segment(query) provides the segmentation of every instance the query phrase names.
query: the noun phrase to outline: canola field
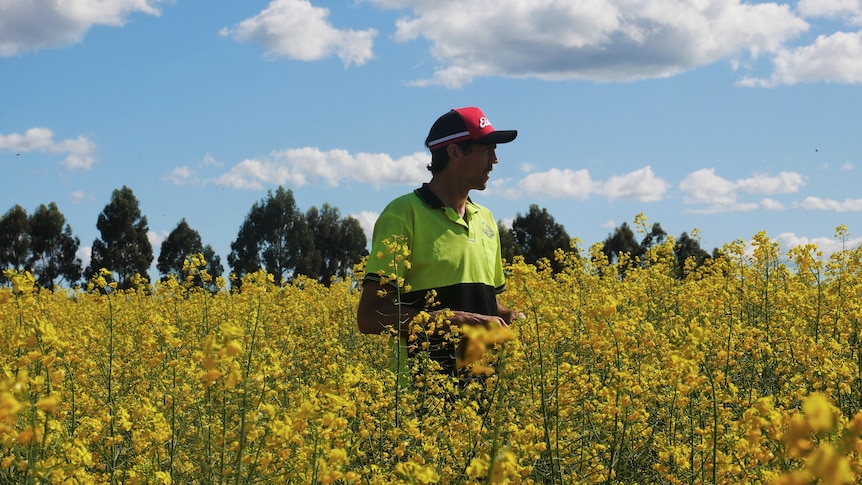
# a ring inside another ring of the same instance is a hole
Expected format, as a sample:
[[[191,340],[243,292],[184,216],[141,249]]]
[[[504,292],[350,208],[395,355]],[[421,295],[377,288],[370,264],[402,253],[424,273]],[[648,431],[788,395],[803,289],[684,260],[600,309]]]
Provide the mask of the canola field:
[[[405,387],[391,368],[389,335],[362,336],[356,328],[357,281],[338,281],[327,287],[302,278],[279,287],[263,272],[245,276],[240,291],[207,292],[184,281],[139,282],[135,291],[115,291],[101,275],[77,291],[39,291],[27,273],[10,273],[14,286],[0,289],[0,483],[248,484],[533,483],[547,484],[852,483],[862,478],[862,339],[862,248],[845,248],[825,258],[811,245],[785,250],[760,232],[749,245],[739,241],[725,245],[724,256],[674,279],[673,240],[654,247],[639,265],[609,264],[598,247],[557,252],[566,269],[558,274],[517,261],[507,265],[509,277],[502,302],[524,313],[507,333],[472,331],[472,367],[484,377],[460,392],[438,372],[415,369],[415,379]],[[408,252],[396,247],[393,253],[369,256],[391,258],[395,268]],[[414,322],[418,335],[432,330],[437,320]],[[191,273],[203,267],[199,258],[188,259]],[[849,239],[844,226],[835,233],[839,242]]]

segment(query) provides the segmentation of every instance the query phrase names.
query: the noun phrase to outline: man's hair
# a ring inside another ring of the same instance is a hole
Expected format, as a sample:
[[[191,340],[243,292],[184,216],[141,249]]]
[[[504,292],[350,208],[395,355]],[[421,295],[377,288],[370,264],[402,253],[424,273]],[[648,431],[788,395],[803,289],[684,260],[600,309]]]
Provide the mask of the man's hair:
[[[431,151],[431,163],[426,167],[433,175],[443,171],[447,166],[450,159],[448,152],[448,144],[435,150]],[[466,154],[469,154],[472,148],[475,143],[471,140],[458,142],[454,143]]]

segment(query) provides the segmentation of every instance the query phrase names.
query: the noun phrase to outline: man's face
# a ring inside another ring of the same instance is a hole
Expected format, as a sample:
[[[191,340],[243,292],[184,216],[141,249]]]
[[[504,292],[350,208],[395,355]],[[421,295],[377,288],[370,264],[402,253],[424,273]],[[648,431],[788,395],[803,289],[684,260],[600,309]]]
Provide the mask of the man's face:
[[[467,189],[484,190],[490,177],[490,173],[497,161],[496,152],[496,145],[484,145],[476,144],[471,146],[467,152],[460,150],[459,171],[465,183]]]

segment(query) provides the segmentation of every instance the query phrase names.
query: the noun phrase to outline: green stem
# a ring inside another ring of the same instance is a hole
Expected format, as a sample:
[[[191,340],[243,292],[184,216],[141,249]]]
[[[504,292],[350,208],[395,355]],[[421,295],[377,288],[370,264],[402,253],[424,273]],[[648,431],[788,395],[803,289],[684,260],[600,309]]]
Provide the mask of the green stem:
[[[540,408],[543,421],[544,439],[547,451],[546,454],[551,470],[551,478],[554,484],[559,481],[559,474],[556,465],[550,433],[551,426],[548,406],[546,400],[546,393],[544,383],[544,360],[538,314],[537,315],[535,302],[527,284],[524,281],[524,290],[532,308],[535,325],[537,352],[539,364],[539,380]]]
[[[245,428],[247,417],[247,411],[248,391],[247,387],[251,370],[256,337],[261,321],[261,310],[262,304],[261,299],[259,296],[256,310],[255,321],[248,351],[242,385],[242,393],[240,414],[239,446],[237,460],[237,468],[234,482],[238,485],[242,482],[243,456],[246,444],[246,433]]]

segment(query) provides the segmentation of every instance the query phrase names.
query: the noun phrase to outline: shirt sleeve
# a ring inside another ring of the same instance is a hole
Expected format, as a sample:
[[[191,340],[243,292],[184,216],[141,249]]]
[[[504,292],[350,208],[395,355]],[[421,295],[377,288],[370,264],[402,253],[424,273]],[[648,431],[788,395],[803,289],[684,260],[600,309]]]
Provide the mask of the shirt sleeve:
[[[495,261],[494,264],[494,290],[496,294],[502,293],[506,288],[506,281],[502,263],[501,245],[499,229],[492,213],[488,210],[487,214],[488,222],[494,230],[497,248]]]
[[[406,255],[404,250],[412,247],[413,231],[409,210],[402,207],[395,207],[391,204],[385,208],[376,221],[373,232],[371,249],[366,266],[366,272],[365,279],[379,281],[383,276],[390,280],[398,278],[406,278],[410,259],[409,250]]]

